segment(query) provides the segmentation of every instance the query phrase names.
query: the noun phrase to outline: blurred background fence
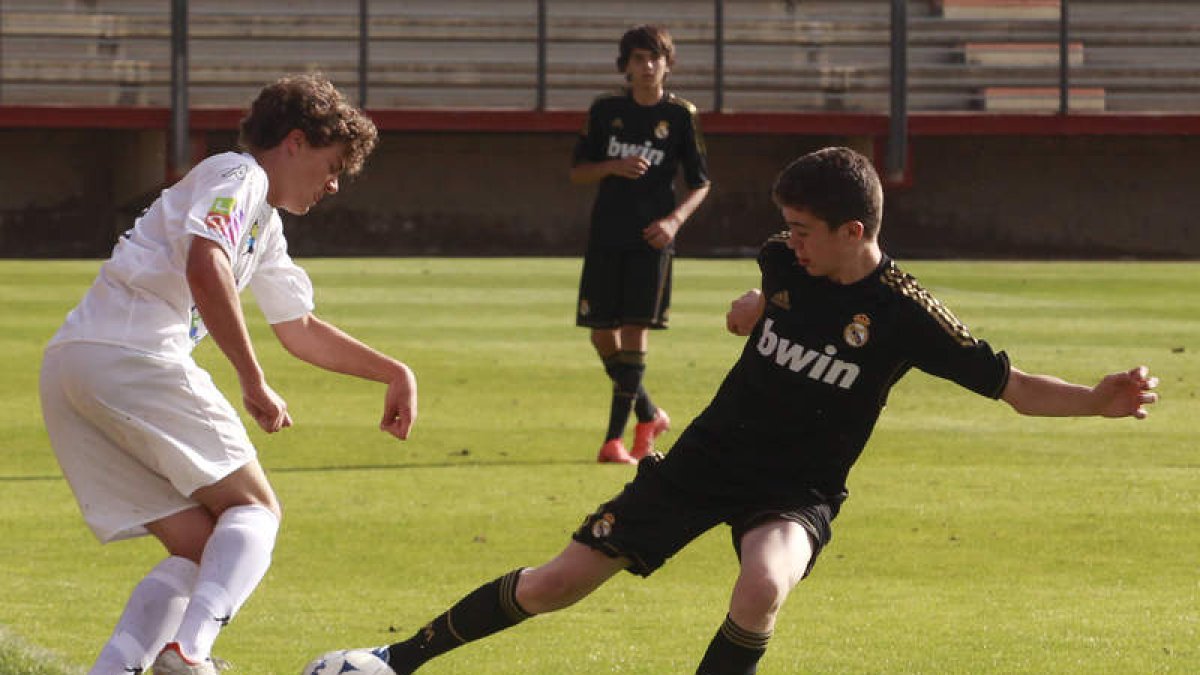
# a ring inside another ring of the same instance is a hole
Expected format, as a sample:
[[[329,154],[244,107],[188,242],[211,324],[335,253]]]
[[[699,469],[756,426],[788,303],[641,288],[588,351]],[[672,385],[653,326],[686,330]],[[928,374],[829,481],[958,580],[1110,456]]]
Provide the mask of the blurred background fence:
[[[1200,236],[1190,222],[1200,108],[1200,2],[1119,0],[659,0],[652,2],[533,0],[0,0],[0,251],[1,255],[103,255],[113,236],[157,189],[202,154],[232,147],[239,112],[264,84],[290,71],[321,70],[367,107],[385,133],[384,143],[361,183],[308,218],[314,225],[291,236],[301,252],[572,254],[586,231],[590,193],[566,187],[565,174],[573,136],[592,97],[622,83],[614,65],[618,36],[633,23],[662,23],[676,38],[679,60],[668,87],[697,104],[710,144],[715,192],[679,242],[684,253],[723,254],[747,251],[777,222],[764,193],[774,171],[796,153],[828,143],[848,143],[874,155],[890,179],[887,231],[903,252],[921,255],[1075,255],[1193,256],[1200,252]],[[182,55],[186,81],[171,78]],[[172,32],[185,6],[186,30]],[[475,236],[483,212],[488,235]]]

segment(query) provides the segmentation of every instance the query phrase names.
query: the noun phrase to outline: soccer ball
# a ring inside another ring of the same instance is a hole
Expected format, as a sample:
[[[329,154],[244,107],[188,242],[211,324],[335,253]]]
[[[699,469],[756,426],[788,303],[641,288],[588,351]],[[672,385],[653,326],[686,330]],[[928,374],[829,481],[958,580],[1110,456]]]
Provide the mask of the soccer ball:
[[[339,675],[345,673],[353,673],[359,675],[395,675],[394,671],[380,658],[372,650],[364,649],[342,650],[329,652],[311,661],[302,671],[302,675]]]

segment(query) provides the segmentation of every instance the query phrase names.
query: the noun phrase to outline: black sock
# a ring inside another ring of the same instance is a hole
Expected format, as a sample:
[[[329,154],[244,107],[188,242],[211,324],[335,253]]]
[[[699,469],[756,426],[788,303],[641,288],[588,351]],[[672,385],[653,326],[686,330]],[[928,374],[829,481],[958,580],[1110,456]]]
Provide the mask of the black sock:
[[[633,410],[638,422],[648,422],[654,419],[658,409],[652,401],[643,385],[639,383],[634,403]],[[602,358],[606,373],[615,381],[615,367],[618,362],[619,352]],[[642,352],[643,358],[644,365],[644,352]]]
[[[657,406],[654,405],[644,387],[639,385],[634,404],[634,412],[638,421],[642,423],[648,422],[653,420],[657,412]]]
[[[605,439],[609,440],[622,437],[639,390],[644,370],[644,352],[621,351],[605,360],[606,369],[613,381],[613,390],[609,421]]]
[[[518,569],[479,587],[424,627],[408,640],[389,646],[389,666],[399,675],[407,675],[429,660],[461,645],[487,636],[515,625],[532,616],[518,605],[516,598],[516,587],[522,570]]]
[[[697,670],[697,675],[752,675],[757,672],[757,663],[765,652],[771,633],[756,633],[740,628],[728,615],[725,621],[712,640]]]

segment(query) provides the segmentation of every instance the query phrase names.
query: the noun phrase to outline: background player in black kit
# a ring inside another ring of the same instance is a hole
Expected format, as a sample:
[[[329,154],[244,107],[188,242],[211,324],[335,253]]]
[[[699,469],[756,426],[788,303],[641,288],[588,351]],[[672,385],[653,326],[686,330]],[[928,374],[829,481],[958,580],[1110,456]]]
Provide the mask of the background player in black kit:
[[[762,291],[755,289],[735,300],[726,319],[730,331],[750,338],[711,403],[684,432],[665,458],[655,454],[640,462],[636,476],[619,495],[589,516],[560,555],[540,567],[516,570],[476,589],[409,639],[374,651],[395,673],[408,674],[434,656],[513,625],[530,616],[561,609],[585,597],[622,569],[646,577],[700,534],[720,523],[729,523],[741,566],[727,614],[696,671],[701,675],[754,674],[790,589],[809,573],[818,554],[831,538],[831,524],[847,495],[846,476],[869,437],[891,387],[912,367],[957,383],[981,395],[1002,399],[1023,415],[1145,417],[1144,405],[1157,401],[1156,381],[1141,367],[1108,375],[1092,388],[1051,377],[1027,374],[1010,365],[1008,357],[973,337],[967,328],[878,247],[883,197],[878,179],[868,159],[846,148],[828,148],[800,157],[780,174],[772,192],[789,230],[770,239],[761,250]]]
[[[679,229],[709,192],[705,150],[694,105],[664,90],[665,77],[674,63],[673,38],[662,27],[643,25],[627,30],[620,42],[617,64],[630,86],[594,100],[575,150],[570,177],[573,183],[600,183],[593,209],[577,304],[576,325],[591,328],[591,340],[613,383],[609,421],[598,461],[634,464],[653,450],[653,440],[670,426],[669,416],[653,404],[642,385],[649,329],[666,329],[670,301],[673,242]],[[622,438],[632,408],[638,419],[632,451],[627,451]],[[689,190],[676,205],[673,183],[679,165]]]

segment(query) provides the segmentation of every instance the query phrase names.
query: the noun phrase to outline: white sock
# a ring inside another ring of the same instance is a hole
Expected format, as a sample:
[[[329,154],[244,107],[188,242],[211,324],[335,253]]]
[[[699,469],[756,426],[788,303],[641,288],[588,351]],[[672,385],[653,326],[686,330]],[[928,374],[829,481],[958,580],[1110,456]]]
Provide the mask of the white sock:
[[[134,589],[112,634],[90,671],[88,675],[109,675],[141,672],[177,630],[197,576],[198,566],[190,560],[172,556],[162,561],[145,576]]]
[[[194,590],[175,637],[184,655],[193,660],[203,660],[209,657],[214,642],[221,628],[229,622],[258,585],[269,567],[280,520],[269,509],[256,505],[229,508],[221,515],[204,549]]]

